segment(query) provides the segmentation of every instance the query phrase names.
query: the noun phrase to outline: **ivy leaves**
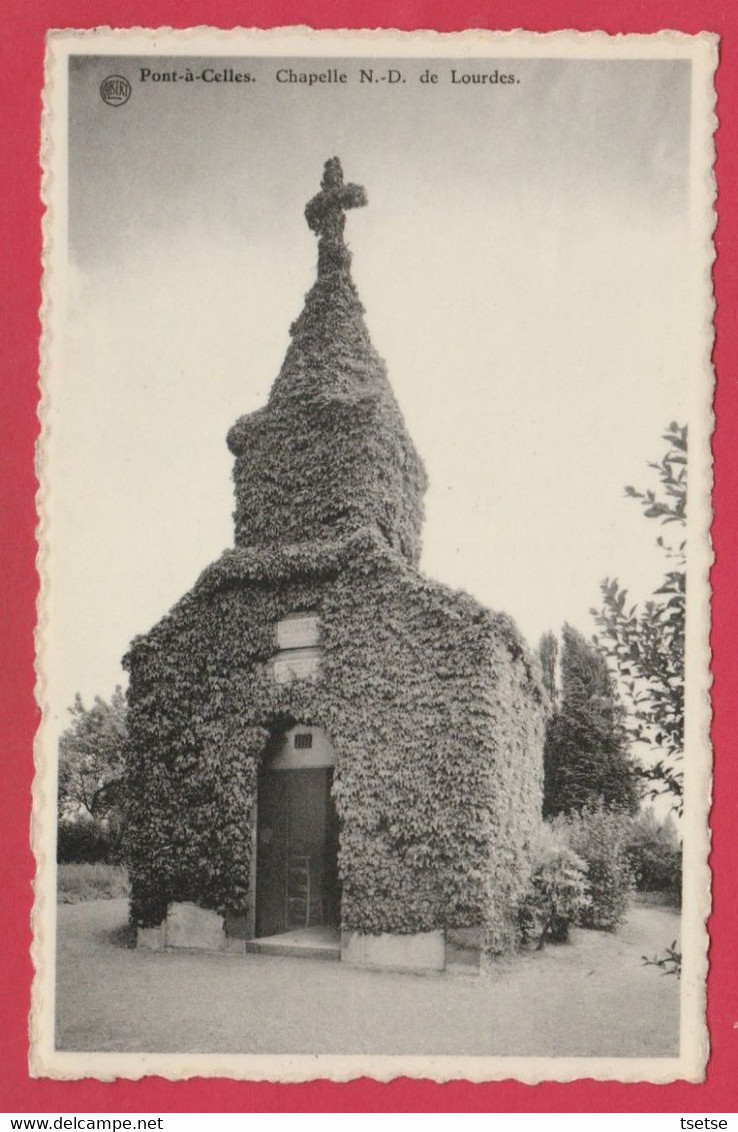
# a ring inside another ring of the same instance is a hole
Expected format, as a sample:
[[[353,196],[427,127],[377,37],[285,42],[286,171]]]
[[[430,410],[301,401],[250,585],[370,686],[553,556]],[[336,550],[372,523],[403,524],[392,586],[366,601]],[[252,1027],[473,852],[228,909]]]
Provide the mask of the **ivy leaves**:
[[[251,820],[256,799],[257,772],[270,734],[296,722],[324,727],[338,753],[333,792],[341,827],[342,926],[364,932],[412,933],[447,926],[479,926],[492,949],[503,950],[511,943],[517,906],[528,884],[531,842],[540,820],[543,705],[533,666],[511,621],[480,608],[474,600],[421,577],[376,534],[365,531],[345,539],[286,548],[229,552],[131,653],[129,775],[132,783],[128,840],[132,865],[134,915],[144,924],[159,922],[171,900],[191,900],[209,907],[242,912],[250,899]],[[323,658],[319,679],[278,686],[268,673],[276,623],[296,609],[311,609],[320,617]]]

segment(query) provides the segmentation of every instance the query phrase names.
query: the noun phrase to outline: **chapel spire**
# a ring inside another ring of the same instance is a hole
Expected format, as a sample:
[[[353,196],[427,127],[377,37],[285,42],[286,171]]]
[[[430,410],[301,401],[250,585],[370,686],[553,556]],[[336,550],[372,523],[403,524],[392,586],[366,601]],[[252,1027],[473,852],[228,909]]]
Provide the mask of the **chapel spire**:
[[[306,205],[304,214],[311,231],[318,236],[317,276],[306,297],[302,311],[290,328],[291,343],[282,368],[270,391],[269,403],[319,398],[376,396],[394,401],[383,363],[374,349],[364,319],[364,310],[351,274],[351,254],[344,239],[346,211],[367,205],[366,189],[355,183],[345,183],[340,159],[335,155],[325,162],[319,191]]]
[[[344,240],[345,212],[368,203],[364,188],[345,183],[339,158],[333,156],[325,163],[320,191],[305,207],[306,222],[318,238],[318,271],[302,310],[290,329],[291,341],[265,408],[239,419],[228,434],[228,444],[236,459],[234,478],[236,490],[235,537],[237,547],[279,546],[321,541],[327,544],[364,530],[373,533],[411,563],[418,565],[426,475],[391,389],[384,364],[371,343],[360,299],[350,273],[351,256]]]

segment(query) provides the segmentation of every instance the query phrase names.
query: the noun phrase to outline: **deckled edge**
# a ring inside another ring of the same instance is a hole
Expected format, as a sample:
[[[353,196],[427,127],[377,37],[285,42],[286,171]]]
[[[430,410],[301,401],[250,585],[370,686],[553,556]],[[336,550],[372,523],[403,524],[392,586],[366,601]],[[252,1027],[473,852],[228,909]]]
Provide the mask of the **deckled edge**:
[[[709,807],[712,799],[709,616],[710,600],[712,455],[714,372],[712,367],[714,296],[711,277],[715,256],[713,236],[717,220],[714,131],[717,126],[715,81],[719,36],[705,31],[695,35],[669,29],[650,34],[585,32],[569,29],[543,33],[521,29],[499,32],[482,29],[443,33],[430,29],[407,32],[394,29],[316,30],[301,26],[267,29],[199,27],[192,28],[52,29],[47,33],[40,151],[43,222],[39,421],[41,428],[37,445],[38,575],[36,646],[36,698],[43,717],[34,743],[35,771],[32,795],[31,842],[37,865],[32,913],[34,978],[31,995],[29,1069],[32,1076],[59,1079],[135,1080],[154,1074],[170,1080],[213,1077],[289,1083],[325,1079],[341,1082],[369,1075],[381,1083],[403,1076],[444,1082],[461,1079],[473,1082],[512,1080],[527,1084],[587,1079],[628,1083],[662,1083],[704,1080],[709,1050],[706,1009],[709,937],[706,924],[711,911]],[[705,380],[701,407],[699,444],[690,443],[689,502],[700,511],[699,529],[690,530],[689,575],[693,596],[688,608],[688,667],[698,671],[692,685],[692,736],[703,774],[692,771],[688,798],[692,858],[685,872],[685,921],[694,916],[695,929],[686,951],[681,998],[682,1037],[680,1057],[663,1059],[416,1057],[64,1053],[53,1050],[55,910],[55,829],[55,761],[42,751],[45,714],[45,612],[51,591],[48,573],[48,501],[51,486],[43,469],[50,424],[49,382],[54,344],[53,321],[59,307],[53,292],[53,267],[58,240],[54,229],[54,140],[57,65],[55,44],[72,38],[89,44],[116,39],[129,55],[165,37],[184,48],[202,35],[237,52],[273,44],[286,53],[309,38],[311,47],[342,46],[341,37],[378,49],[418,43],[422,49],[467,49],[470,56],[496,45],[544,47],[548,58],[573,45],[695,48],[690,57],[702,88],[692,105],[693,123],[700,108],[701,159],[693,160],[689,171],[703,193],[699,210],[693,202],[696,245],[705,262],[698,298],[704,310],[706,330],[699,363]]]
[[[685,780],[683,845],[684,887],[682,926],[681,1055],[694,1066],[695,1076],[689,1080],[705,1081],[710,1052],[710,1038],[707,1020],[707,987],[710,941],[708,923],[712,908],[712,877],[709,861],[711,845],[710,814],[713,796],[711,674],[711,592],[710,573],[715,558],[711,534],[712,520],[713,454],[715,371],[711,360],[715,341],[714,318],[717,305],[712,274],[716,257],[714,234],[718,222],[715,133],[719,125],[715,81],[719,58],[719,40],[716,35],[702,36],[706,56],[703,68],[693,68],[692,131],[694,153],[690,167],[691,185],[690,215],[695,264],[703,264],[701,275],[695,279],[695,304],[703,319],[692,387],[695,404],[690,416],[688,483],[687,576],[690,593],[686,613],[685,688]]]
[[[119,27],[106,24],[88,28],[49,28],[46,39],[52,45],[55,40],[72,38],[76,41],[98,41],[109,36],[128,40],[141,37],[153,45],[163,36],[184,42],[205,35],[212,39],[228,43],[236,38],[258,41],[274,40],[282,44],[291,40],[309,38],[314,41],[349,38],[359,42],[391,38],[399,42],[413,40],[433,40],[439,46],[453,42],[492,45],[513,39],[525,43],[538,42],[547,47],[563,41],[570,46],[573,39],[577,44],[585,42],[616,44],[641,42],[647,46],[664,39],[674,40],[686,46],[702,41],[719,42],[719,35],[705,29],[697,33],[690,33],[674,28],[662,28],[655,32],[625,32],[611,33],[602,29],[582,30],[572,27],[541,32],[523,27],[501,30],[480,27],[449,31],[439,31],[430,27],[407,30],[385,25],[361,28],[315,28],[305,23],[268,28],[259,28],[242,25],[225,28],[204,24],[181,28],[164,25],[153,27],[138,25]]]
[[[29,1018],[29,1072],[32,1077],[44,1075],[40,1046],[44,1039],[44,1021],[50,1021],[53,1042],[56,902],[49,899],[55,887],[56,853],[55,760],[44,753],[44,732],[49,710],[46,700],[45,658],[46,654],[45,630],[47,626],[46,609],[49,598],[48,498],[49,488],[45,457],[50,427],[49,389],[53,343],[52,323],[54,310],[51,282],[54,240],[52,197],[54,146],[52,138],[54,89],[53,50],[47,36],[41,106],[39,163],[41,168],[40,193],[43,209],[42,223],[41,284],[39,359],[39,396],[37,410],[39,429],[35,448],[37,539],[36,566],[38,581],[35,634],[35,696],[40,718],[34,741],[34,767],[30,830],[31,847],[36,863],[33,891],[31,957],[34,971]]]

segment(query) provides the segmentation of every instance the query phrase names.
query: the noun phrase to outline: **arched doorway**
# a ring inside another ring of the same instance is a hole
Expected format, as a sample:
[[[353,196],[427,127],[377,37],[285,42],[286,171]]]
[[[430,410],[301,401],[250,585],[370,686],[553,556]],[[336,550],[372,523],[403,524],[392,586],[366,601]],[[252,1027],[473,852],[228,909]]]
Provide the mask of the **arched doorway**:
[[[256,937],[261,938],[314,928],[338,928],[340,924],[340,889],[337,864],[338,842],[338,821],[331,794],[335,757],[334,750],[322,728],[294,726],[272,740],[265,754],[258,781],[256,841]]]

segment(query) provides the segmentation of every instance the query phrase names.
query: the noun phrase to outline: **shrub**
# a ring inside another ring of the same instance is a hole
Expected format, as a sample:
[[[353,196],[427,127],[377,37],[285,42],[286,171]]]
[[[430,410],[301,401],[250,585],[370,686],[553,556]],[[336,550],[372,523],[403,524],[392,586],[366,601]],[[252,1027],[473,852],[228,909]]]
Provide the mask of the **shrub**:
[[[569,935],[569,927],[583,914],[589,903],[585,864],[547,824],[542,829],[535,855],[530,890],[520,909],[519,920],[522,939],[525,943],[536,941],[539,950],[549,940],[556,942],[567,942]]]
[[[652,811],[646,810],[632,820],[628,834],[627,851],[637,890],[643,892],[663,892],[677,905],[681,904],[682,861],[680,843],[671,822],[659,823]]]
[[[97,823],[89,820],[59,822],[57,837],[57,861],[62,864],[77,863],[111,862],[117,860],[117,838]]]
[[[128,895],[129,887],[125,870],[120,866],[97,863],[58,865],[57,878],[57,899],[59,903],[76,903],[93,900],[122,898]]]
[[[681,850],[662,845],[637,845],[628,847],[628,855],[637,890],[643,892],[657,892],[667,894],[677,906],[681,904],[682,869]]]
[[[591,900],[581,911],[578,922],[584,927],[613,931],[624,919],[630,902],[633,880],[626,845],[628,826],[626,814],[606,809],[602,802],[585,806],[582,811],[555,820],[554,826],[562,832],[570,848],[585,861]]]

